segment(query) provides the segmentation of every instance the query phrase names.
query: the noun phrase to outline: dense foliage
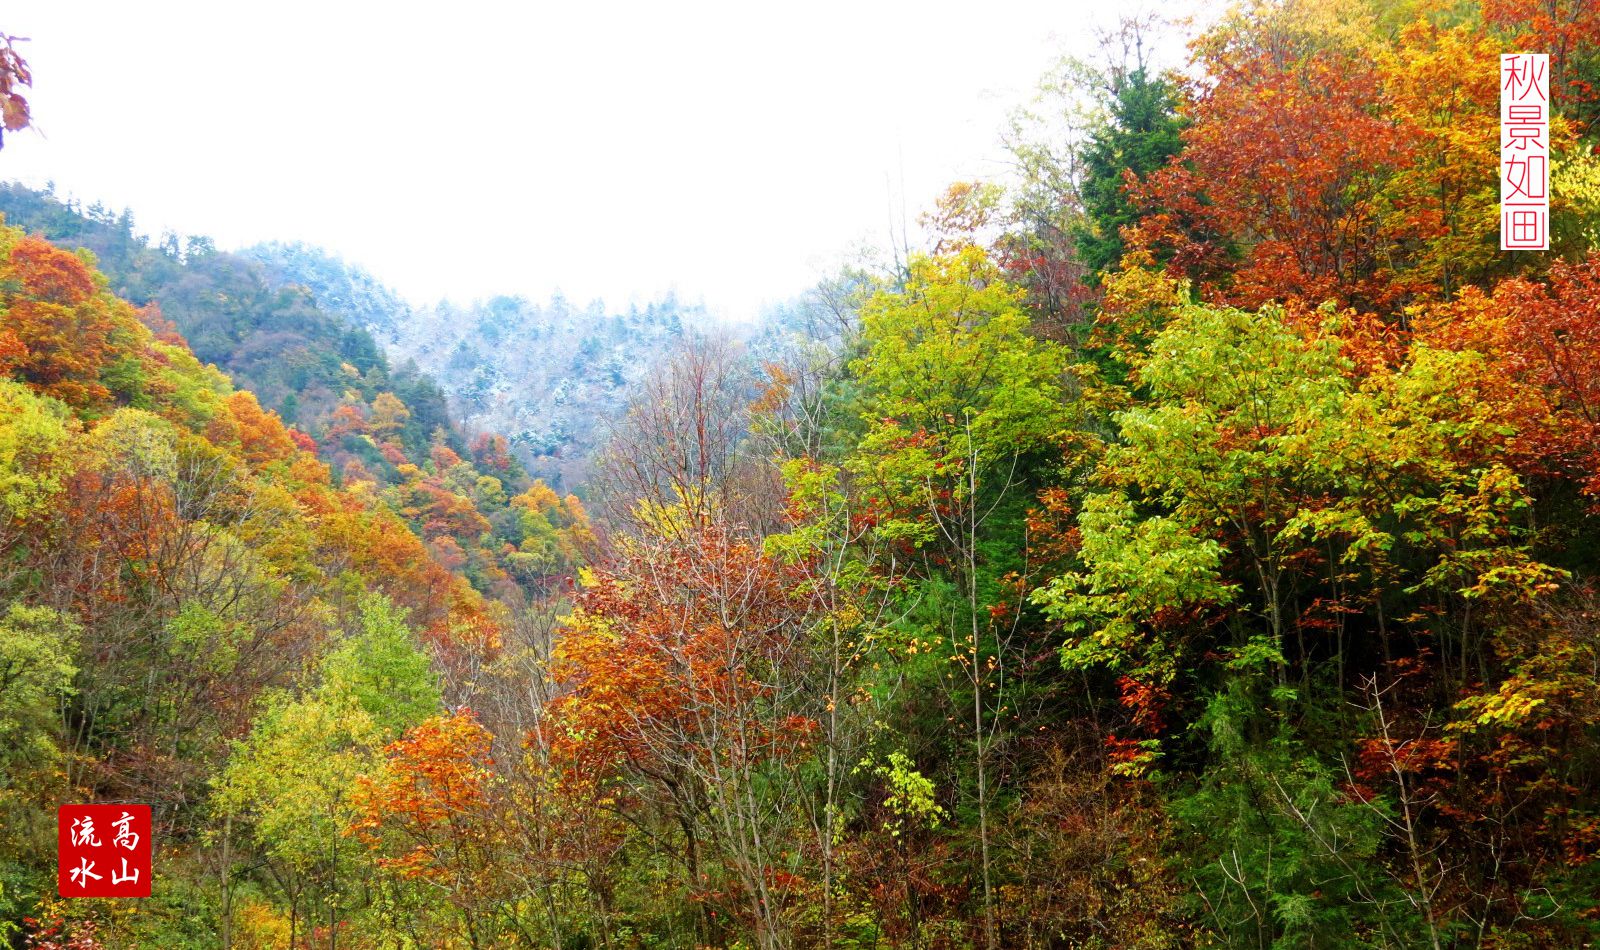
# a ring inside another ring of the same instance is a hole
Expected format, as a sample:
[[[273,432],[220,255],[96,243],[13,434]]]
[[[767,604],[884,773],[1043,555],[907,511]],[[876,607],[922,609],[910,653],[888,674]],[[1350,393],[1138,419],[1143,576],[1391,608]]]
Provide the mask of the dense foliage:
[[[1583,947],[1600,940],[1600,183],[1592,69],[1600,59],[1600,17],[1575,0],[1288,0],[1239,8],[1195,41],[1188,74],[1155,70],[1136,23],[1112,42],[1134,58],[1065,68],[1051,88],[1081,136],[1015,139],[1020,181],[954,185],[927,215],[928,246],[896,267],[826,282],[759,346],[692,337],[643,378],[610,432],[592,487],[605,519],[521,472],[502,438],[464,440],[398,386],[369,338],[251,268],[202,247],[175,256],[14,189],[6,207],[55,240],[94,246],[107,267],[12,227],[0,232],[0,828],[0,934],[20,945],[314,947]],[[1547,48],[1556,64],[1554,247],[1548,254],[1496,251],[1496,53]],[[160,848],[149,902],[59,901],[50,893],[54,805],[92,799],[153,802]],[[297,382],[249,360],[254,341],[284,332],[322,368]]]

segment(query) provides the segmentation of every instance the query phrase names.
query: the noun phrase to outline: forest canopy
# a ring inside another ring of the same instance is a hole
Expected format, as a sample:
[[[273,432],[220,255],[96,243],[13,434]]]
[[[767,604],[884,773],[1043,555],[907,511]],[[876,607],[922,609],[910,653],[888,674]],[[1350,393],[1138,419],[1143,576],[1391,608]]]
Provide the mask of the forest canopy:
[[[1236,7],[1191,39],[1185,63],[1156,62],[1153,20],[1127,21],[1096,61],[1064,63],[1009,132],[1014,176],[952,184],[922,215],[923,243],[836,274],[744,336],[620,319],[595,339],[645,334],[665,351],[645,370],[577,352],[620,406],[575,491],[530,477],[503,434],[467,427],[446,386],[384,353],[385,316],[352,317],[331,289],[360,283],[319,257],[315,283],[284,276],[303,248],[234,256],[203,241],[150,245],[125,217],[10,185],[0,198],[0,934],[15,947],[1089,948],[1582,947],[1600,940],[1600,135],[1600,9],[1582,0],[1260,0]],[[1514,49],[1551,54],[1553,189],[1549,252],[1498,250],[1498,54]],[[150,803],[158,845],[152,898],[61,899],[54,890],[57,805],[91,801]],[[510,324],[537,307],[482,306],[534,366],[538,334]]]

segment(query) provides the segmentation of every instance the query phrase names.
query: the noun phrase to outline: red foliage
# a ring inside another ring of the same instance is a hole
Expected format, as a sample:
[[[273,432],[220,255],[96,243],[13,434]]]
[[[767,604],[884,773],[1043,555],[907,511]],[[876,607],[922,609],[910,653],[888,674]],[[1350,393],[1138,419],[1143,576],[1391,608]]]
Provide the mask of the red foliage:
[[[1581,53],[1592,54],[1600,44],[1600,6],[1589,0],[1481,0],[1484,22],[1512,34],[1513,40],[1504,47],[1508,51],[1548,52],[1552,58],[1552,92],[1556,99],[1594,101],[1597,91],[1579,74],[1573,61]]]
[[[1550,268],[1548,284],[1517,277],[1500,283],[1490,296],[1470,287],[1455,304],[1437,308],[1423,325],[1424,338],[1439,345],[1482,352],[1496,364],[1495,376],[1509,388],[1487,404],[1510,410],[1511,450],[1524,458],[1524,468],[1539,473],[1565,474],[1581,482],[1586,493],[1600,501],[1600,255],[1592,255],[1582,263],[1557,262]]]
[[[242,390],[230,394],[225,403],[232,424],[232,438],[212,438],[221,445],[231,441],[237,445],[240,456],[253,467],[258,468],[273,462],[287,460],[295,454],[297,447],[289,432],[276,414],[263,410],[253,393]],[[212,426],[215,432],[221,421],[221,416]]]
[[[509,472],[511,461],[507,440],[503,436],[484,433],[475,437],[470,446],[471,455],[480,470],[498,472],[503,474]]]
[[[20,38],[9,36],[0,36],[0,43],[4,44],[0,51],[0,123],[6,131],[15,131],[28,127],[31,120],[29,106],[24,96],[18,91],[18,87],[31,85],[31,72],[27,63],[15,50],[14,44]]]
[[[408,461],[401,447],[393,442],[385,442],[379,445],[379,451],[386,461],[396,466],[407,463]]]
[[[405,485],[405,515],[421,522],[423,532],[427,537],[450,536],[462,542],[476,546],[479,539],[492,528],[477,508],[475,502],[470,498],[457,494],[442,486],[434,478]]]
[[[1029,509],[1027,517],[1027,536],[1030,557],[1045,564],[1063,563],[1079,549],[1081,538],[1075,523],[1075,513],[1068,490],[1058,487],[1052,487],[1039,492],[1039,507]]]
[[[466,555],[459,544],[452,538],[446,535],[429,538],[429,546],[437,561],[442,565],[453,572],[458,571],[465,565],[467,560]]]
[[[364,406],[345,404],[334,410],[324,436],[325,440],[334,441],[348,434],[363,434],[369,429]]]
[[[77,256],[58,248],[41,238],[30,235],[19,240],[11,252],[11,264],[27,295],[34,297],[43,302],[71,307],[85,302],[94,294],[95,285],[87,267]]]
[[[575,616],[559,647],[554,671],[568,691],[550,710],[562,734],[552,751],[581,771],[604,768],[619,758],[639,762],[664,758],[693,763],[758,761],[790,756],[812,741],[814,721],[776,709],[772,683],[801,656],[800,621],[808,609],[801,573],[762,553],[760,547],[713,526],[682,540],[647,544],[595,574],[594,581],[577,592]]]
[[[420,878],[461,885],[463,876],[473,877],[487,869],[488,849],[500,839],[490,808],[490,787],[494,777],[490,735],[467,708],[423,721],[385,748],[386,768],[381,778],[364,780],[355,798],[360,817],[350,829],[376,850],[384,845],[379,832],[386,830],[398,835],[405,850],[399,857],[379,857],[378,864],[406,878]]]
[[[462,461],[460,457],[446,445],[436,444],[430,448],[430,458],[438,471],[442,473],[458,464]]]
[[[88,269],[80,259],[34,236],[20,238],[4,264],[0,264],[0,282],[22,287],[22,293],[4,294],[7,328],[0,340],[0,359],[43,392],[78,408],[97,408],[110,401],[110,393],[100,380],[101,371],[115,359],[112,337],[121,322],[132,319],[125,304],[95,295],[95,285]]]
[[[0,328],[0,374],[9,376],[19,367],[25,363],[29,354],[28,348],[11,328]]]
[[[386,508],[368,508],[366,503],[348,495],[326,493],[320,503],[331,509],[318,520],[319,534],[329,560],[354,569],[388,594],[395,602],[410,609],[412,621],[447,638],[451,592],[458,580],[433,559],[421,540],[403,522]]]
[[[152,301],[139,309],[137,313],[140,322],[149,329],[159,342],[187,349],[188,345],[174,322],[164,317],[158,303]]]
[[[1127,676],[1120,676],[1118,680],[1121,704],[1131,711],[1135,726],[1152,733],[1158,733],[1165,728],[1162,712],[1170,697],[1167,690],[1148,684]]]
[[[1180,161],[1132,186],[1133,193],[1153,210],[1137,230],[1137,241],[1169,255],[1171,270],[1199,278],[1211,295],[1246,308],[1292,297],[1388,309],[1419,288],[1407,286],[1381,264],[1390,243],[1416,237],[1417,221],[1401,221],[1388,214],[1379,199],[1383,171],[1408,163],[1412,140],[1408,132],[1379,114],[1380,79],[1371,65],[1335,48],[1309,48],[1303,39],[1276,33],[1276,26],[1266,25],[1260,38],[1212,37],[1198,45],[1196,57],[1214,83],[1193,104]],[[1228,259],[1235,250],[1243,256],[1236,266]]]

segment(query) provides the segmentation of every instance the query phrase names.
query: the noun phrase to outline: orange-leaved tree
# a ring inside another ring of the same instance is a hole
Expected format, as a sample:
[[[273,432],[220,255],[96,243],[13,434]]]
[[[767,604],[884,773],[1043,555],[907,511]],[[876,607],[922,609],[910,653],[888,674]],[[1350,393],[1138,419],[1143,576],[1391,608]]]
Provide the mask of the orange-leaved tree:
[[[551,757],[639,789],[677,822],[684,839],[683,864],[699,895],[745,921],[761,947],[783,946],[787,910],[802,874],[794,767],[807,754],[817,729],[817,699],[806,688],[807,643],[818,613],[802,573],[720,523],[701,521],[686,530],[681,520],[652,536],[627,540],[606,566],[590,572],[576,596],[576,608],[556,652],[554,673],[566,692],[553,703]],[[665,518],[696,518],[680,509],[661,513]]]

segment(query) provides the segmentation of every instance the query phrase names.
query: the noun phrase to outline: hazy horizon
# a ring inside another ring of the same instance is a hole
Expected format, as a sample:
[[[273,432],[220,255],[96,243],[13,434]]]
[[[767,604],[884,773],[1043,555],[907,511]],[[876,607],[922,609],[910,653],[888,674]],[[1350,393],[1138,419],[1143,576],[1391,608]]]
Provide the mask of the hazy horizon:
[[[910,4],[759,10],[740,6],[499,9],[467,3],[427,22],[368,5],[278,4],[267,10],[174,2],[156,11],[100,2],[79,7],[28,1],[8,11],[7,25],[34,69],[33,108],[37,129],[7,137],[0,177],[132,213],[141,234],[208,235],[227,251],[274,240],[314,245],[362,267],[417,305],[511,295],[624,305],[672,293],[736,320],[797,293],[862,243],[881,243],[953,180],[998,176],[1004,169],[1002,125],[1060,55],[1092,53],[1095,29],[1146,5],[1129,1],[1049,3],[1013,1],[981,18]],[[1032,22],[1031,40],[1017,43],[1016,24]]]

